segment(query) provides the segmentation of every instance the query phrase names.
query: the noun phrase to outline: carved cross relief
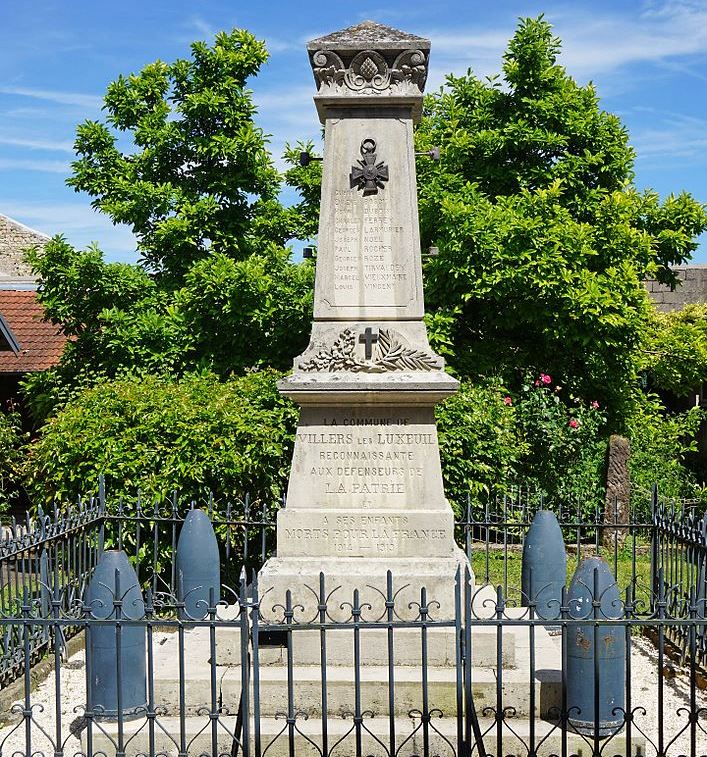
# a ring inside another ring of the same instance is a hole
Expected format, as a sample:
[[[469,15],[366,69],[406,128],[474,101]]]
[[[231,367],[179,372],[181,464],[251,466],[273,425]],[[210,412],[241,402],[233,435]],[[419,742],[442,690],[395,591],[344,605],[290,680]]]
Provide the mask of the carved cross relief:
[[[371,360],[372,356],[372,347],[374,343],[378,342],[379,336],[378,329],[373,330],[371,327],[367,327],[359,336],[359,342],[365,345],[365,360]]]

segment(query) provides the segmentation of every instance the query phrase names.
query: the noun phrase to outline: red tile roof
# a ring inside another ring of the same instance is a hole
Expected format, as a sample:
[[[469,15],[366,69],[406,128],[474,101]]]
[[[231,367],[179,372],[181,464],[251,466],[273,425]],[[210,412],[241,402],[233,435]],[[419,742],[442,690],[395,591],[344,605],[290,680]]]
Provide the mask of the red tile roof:
[[[60,331],[58,327],[49,322],[43,320],[44,314],[43,308],[37,299],[37,292],[24,290],[0,290],[0,313],[8,324],[20,347],[20,352],[16,355],[10,350],[0,350],[0,373],[23,373],[44,370],[58,363],[67,339]]]

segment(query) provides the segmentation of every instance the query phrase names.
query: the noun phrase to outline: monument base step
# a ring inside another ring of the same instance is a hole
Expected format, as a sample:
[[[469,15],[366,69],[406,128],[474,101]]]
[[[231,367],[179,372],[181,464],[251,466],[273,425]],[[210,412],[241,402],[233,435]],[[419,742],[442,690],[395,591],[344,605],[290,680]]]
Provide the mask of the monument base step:
[[[424,731],[419,716],[394,718],[395,735],[394,748],[391,749],[390,722],[387,718],[365,717],[361,731],[361,754],[382,754],[384,748],[399,757],[411,757],[415,755],[438,755],[442,757],[452,757],[459,754],[456,717],[433,717],[428,730],[428,749],[425,753]],[[215,735],[208,715],[187,718],[182,726],[178,717],[158,717],[154,730],[154,753],[174,755],[230,754],[236,726],[235,715],[221,715],[215,726]],[[531,743],[531,725],[528,719],[513,716],[501,725],[502,757],[527,757]],[[260,751],[276,757],[290,757],[290,737],[285,717],[260,719]],[[328,717],[327,722],[328,750],[339,756],[349,757],[357,754],[355,729],[352,715],[348,712],[345,717]],[[322,720],[297,716],[293,742],[296,754],[317,757],[322,749]],[[563,735],[560,727],[550,721],[534,720],[534,756],[549,757],[562,753]],[[603,754],[620,754],[626,757],[641,757],[646,754],[646,739],[638,734],[632,735],[630,750],[625,733],[621,732],[599,743]],[[144,718],[124,724],[125,757],[135,757],[148,753],[149,733]],[[93,729],[93,752],[104,752],[109,757],[117,752],[118,728],[116,723],[102,723]],[[567,731],[567,754],[591,755],[593,746],[591,738]],[[479,721],[487,753],[497,756],[497,726],[494,720],[484,718]],[[254,753],[254,724],[249,723],[251,754]],[[86,731],[82,735],[82,747],[86,750]]]
[[[361,622],[384,621],[387,617],[386,600],[388,571],[392,574],[392,593],[394,600],[394,619],[400,621],[418,620],[424,591],[429,618],[446,620],[455,618],[456,588],[457,575],[463,583],[466,570],[471,570],[466,555],[455,545],[448,557],[380,557],[374,560],[342,557],[270,557],[258,574],[260,611],[265,621],[282,622],[289,590],[295,623],[313,622],[319,619],[320,573],[325,575],[324,593],[327,600],[327,620],[331,622],[345,622],[351,619],[355,592],[358,592]],[[473,574],[470,573],[470,583],[473,588]]]
[[[436,627],[426,629],[426,659],[429,667],[457,667],[457,633],[455,627]],[[420,666],[422,662],[422,632],[420,628],[395,628],[392,635],[394,666]],[[360,634],[361,666],[382,666],[388,664],[388,629],[379,628],[362,628]],[[297,665],[319,665],[322,659],[321,634],[319,630],[295,630],[292,635],[292,662]],[[354,643],[351,628],[337,630],[326,630],[326,663],[330,666],[351,666],[354,659]],[[490,626],[476,626],[472,632],[472,657],[474,665],[480,667],[497,667],[497,630]],[[241,657],[240,628],[218,627],[216,634],[216,664],[220,666],[234,665],[239,666]],[[502,668],[514,668],[518,656],[517,649],[527,644],[528,630],[517,626],[505,626],[502,630]],[[261,666],[284,665],[287,660],[287,649],[281,646],[267,646],[273,641],[261,633],[262,642],[259,648],[259,661]],[[209,657],[207,632],[200,629],[201,638],[192,638],[196,632],[188,632],[187,641],[191,658],[195,645],[201,652],[200,659],[205,660]],[[267,633],[267,625],[260,628]]]
[[[504,705],[512,707],[519,714],[529,714],[531,706],[530,692],[534,691],[536,716],[544,716],[561,704],[561,676],[559,671],[546,669],[537,671],[531,688],[528,671],[514,669],[503,672],[501,688]],[[311,717],[321,717],[322,676],[319,666],[296,666],[292,672],[292,686],[295,709]],[[272,716],[287,709],[288,689],[286,669],[277,667],[260,668],[259,689],[261,715]],[[388,667],[368,666],[359,670],[361,708],[388,715]],[[340,666],[328,669],[326,677],[328,712],[337,714],[353,711],[355,701],[355,678],[353,668]],[[411,667],[401,667],[395,671],[394,684],[395,715],[400,715],[423,706],[422,670]],[[447,713],[455,711],[457,691],[456,671],[452,668],[427,668],[427,694],[429,706]],[[207,674],[194,677],[185,676],[186,711],[192,715],[212,704],[211,683]],[[496,706],[498,685],[496,670],[480,668],[473,671],[472,688],[478,708]],[[162,674],[155,680],[155,703],[168,714],[177,714],[180,698],[179,675],[169,677]],[[241,690],[241,671],[236,667],[227,669],[217,678],[217,701],[222,701],[232,712],[237,708]]]
[[[521,714],[530,711],[530,656],[528,628],[503,625],[501,631],[503,665],[501,669],[503,702]],[[387,714],[389,677],[387,629],[375,627],[360,629],[360,669],[362,707],[380,713]],[[427,666],[429,705],[447,712],[456,708],[456,652],[454,627],[433,627],[427,630],[428,657]],[[321,699],[320,632],[315,630],[293,630],[292,635],[293,670],[292,679],[296,706],[311,716],[321,716]],[[343,626],[326,632],[327,656],[326,676],[329,712],[339,712],[353,710],[355,673],[353,665],[353,628]],[[421,629],[400,628],[393,632],[395,665],[394,675],[397,715],[422,706]],[[184,637],[185,650],[183,676],[189,714],[211,706],[210,630],[204,627],[188,631]],[[543,626],[535,626],[535,671],[533,682],[536,715],[543,715],[559,703],[561,677],[558,662],[561,658],[560,638],[550,635]],[[495,706],[498,675],[497,658],[497,627],[477,625],[471,627],[472,683],[480,707]],[[215,632],[217,661],[235,664],[215,666],[217,696],[232,710],[237,704],[241,691],[240,632],[238,628],[218,627]],[[273,715],[287,707],[287,650],[280,647],[264,647],[259,652],[259,680],[262,715]],[[180,699],[179,637],[175,633],[155,650],[155,702],[169,713],[175,713]]]

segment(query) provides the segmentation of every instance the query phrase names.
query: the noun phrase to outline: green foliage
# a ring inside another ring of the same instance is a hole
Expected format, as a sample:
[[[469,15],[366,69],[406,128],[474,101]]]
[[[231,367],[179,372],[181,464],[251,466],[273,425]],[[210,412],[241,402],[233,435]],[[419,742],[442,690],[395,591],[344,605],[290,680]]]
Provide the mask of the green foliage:
[[[136,367],[143,372],[165,372],[182,370],[192,356],[192,336],[185,326],[182,313],[175,307],[173,294],[160,288],[141,267],[119,263],[106,263],[95,245],[78,252],[61,237],[55,237],[42,249],[31,250],[26,256],[43,283],[39,295],[48,319],[60,326],[69,338],[60,365],[43,374],[31,374],[24,382],[25,392],[34,417],[41,420],[82,388]]]
[[[302,200],[294,207],[301,221],[301,238],[306,239],[314,238],[318,231],[322,172],[323,162],[319,160],[313,160],[306,166],[300,166],[299,161],[300,153],[306,152],[315,157],[313,142],[299,142],[294,146],[287,145],[284,157],[290,167],[285,174],[286,182],[297,190]]]
[[[11,503],[17,500],[22,492],[21,482],[25,463],[25,446],[28,440],[28,434],[23,432],[20,414],[14,410],[6,412],[0,412],[0,514],[6,511]]]
[[[27,251],[27,260],[43,283],[40,295],[47,318],[56,323],[60,323],[65,334],[69,337],[79,337],[89,332],[100,331],[99,320],[103,312],[110,309],[123,310],[132,306],[135,301],[148,300],[155,296],[156,286],[144,270],[136,266],[120,263],[107,264],[103,260],[102,253],[95,245],[91,245],[84,251],[78,252],[61,236],[56,236],[42,248],[35,247]]]
[[[647,343],[645,369],[648,373],[651,385],[680,397],[686,397],[697,390],[707,379],[707,305],[687,305],[681,310],[668,313],[654,313]]]
[[[584,402],[553,383],[550,376],[542,373],[537,379],[525,378],[518,392],[508,393],[498,381],[479,383],[464,382],[458,393],[441,404],[436,411],[446,493],[457,508],[465,503],[467,496],[483,502],[488,494],[496,496],[510,493],[515,485],[521,485],[544,497],[548,505],[579,505],[591,511],[603,496],[603,473],[606,444],[600,435],[607,417],[596,401]]]
[[[183,497],[203,501],[211,490],[221,499],[246,494],[273,500],[281,495],[288,474],[297,414],[295,407],[278,393],[275,383],[280,374],[268,370],[221,382],[212,374],[190,375],[178,380],[157,376],[129,377],[97,385],[74,398],[45,425],[41,437],[30,447],[27,488],[35,504],[56,499],[72,502],[90,486],[94,486],[102,472],[113,495],[133,499],[138,489],[147,501],[167,498],[176,488]]]
[[[703,408],[695,407],[683,413],[667,414],[658,397],[652,394],[641,394],[637,399],[637,406],[628,423],[628,433],[631,445],[631,453],[629,463],[633,498],[637,505],[645,507],[651,487],[656,483],[662,497],[676,499],[694,497],[696,493],[694,477],[686,464],[697,447],[696,436],[701,424],[707,419]]]
[[[459,392],[446,400],[436,408],[439,442],[446,493],[459,515],[468,495],[476,498],[516,481],[520,458],[526,450],[524,442],[518,439],[516,428],[517,417],[514,408],[504,402],[505,392],[498,383],[490,382],[484,385],[462,383]]]
[[[289,252],[270,244],[262,252],[240,262],[223,255],[215,254],[193,266],[186,277],[185,285],[178,294],[179,311],[183,314],[187,330],[193,337],[196,354],[207,355],[215,370],[223,374],[235,369],[272,366],[283,371],[291,367],[293,357],[306,348],[311,323],[314,265],[308,261],[293,266],[289,261]]]
[[[519,435],[525,442],[525,451],[519,467],[520,479],[545,495],[549,504],[580,505],[589,512],[603,499],[603,478],[606,447],[602,434],[606,421],[606,415],[596,400],[586,402],[552,381],[552,376],[543,373],[537,378],[526,376],[514,401]]]
[[[419,161],[418,176],[423,244],[436,244],[441,254],[426,264],[426,293],[432,342],[459,375],[473,377],[500,371],[507,385],[518,386],[517,372],[547,370],[582,396],[596,398],[612,413],[621,413],[636,378],[649,305],[640,280],[649,273],[670,281],[669,266],[686,261],[696,246],[695,238],[707,225],[706,209],[685,193],[661,203],[654,192],[639,193],[631,186],[633,157],[626,131],[617,117],[601,110],[593,86],[578,86],[556,62],[560,44],[543,18],[522,21],[504,57],[503,76],[484,81],[471,74],[448,78],[446,88],[427,98],[424,118],[417,132],[417,149],[442,148],[441,162]]]
[[[87,121],[78,127],[71,186],[94,197],[93,205],[119,223],[129,224],[137,237],[139,249],[149,267],[179,281],[193,263],[214,251],[241,259],[258,250],[262,241],[278,241],[281,245],[294,235],[296,216],[285,211],[276,201],[280,181],[268,151],[266,136],[255,123],[255,108],[245,82],[256,74],[268,56],[264,44],[243,29],[217,34],[214,44],[192,43],[192,57],[168,63],[157,61],[146,66],[138,73],[120,77],[108,87],[105,99],[106,122]],[[121,151],[127,137],[132,143],[131,149]]]

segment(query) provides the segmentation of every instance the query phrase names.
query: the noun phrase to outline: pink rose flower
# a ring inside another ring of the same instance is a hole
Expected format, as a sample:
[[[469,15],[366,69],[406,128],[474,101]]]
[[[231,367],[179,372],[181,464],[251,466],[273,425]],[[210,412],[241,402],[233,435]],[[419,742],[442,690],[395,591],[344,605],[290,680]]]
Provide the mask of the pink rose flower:
[[[541,374],[540,379],[541,380],[543,384],[547,385],[552,383],[552,377],[546,374]]]
[[[512,399],[510,396],[506,396],[503,401],[504,403],[504,405],[508,406],[512,405]]]
[[[599,405],[598,401],[595,400],[591,402],[591,407],[594,409],[598,409],[600,405]]]
[[[569,426],[574,429],[578,428],[579,424],[579,422],[575,419],[573,418],[569,420]]]

